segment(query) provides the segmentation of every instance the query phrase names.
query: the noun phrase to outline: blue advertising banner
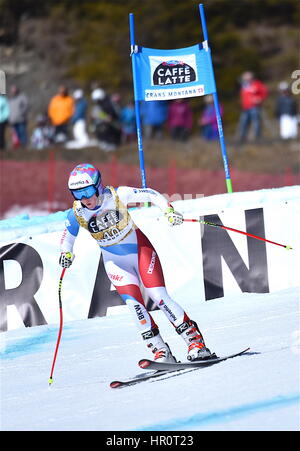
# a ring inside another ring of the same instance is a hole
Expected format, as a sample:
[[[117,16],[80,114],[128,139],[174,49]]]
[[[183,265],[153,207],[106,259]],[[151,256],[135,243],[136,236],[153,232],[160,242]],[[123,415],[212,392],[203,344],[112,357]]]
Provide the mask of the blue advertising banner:
[[[201,96],[212,94],[214,104],[220,144],[224,167],[227,191],[232,193],[232,185],[223,130],[221,114],[215,80],[210,48],[208,44],[208,35],[203,4],[199,4],[199,9],[204,39],[203,43],[184,48],[167,50],[154,49],[135,45],[134,13],[129,14],[131,54],[133,79],[138,147],[142,184],[143,188],[147,186],[142,137],[142,123],[140,111],[140,101],[175,100],[181,98],[185,98]]]
[[[133,51],[136,65],[135,82],[135,99],[148,101],[157,100],[173,100],[179,98],[183,98],[201,96],[215,93],[216,89],[213,72],[210,50],[209,48],[204,49],[202,44],[179,49],[167,50],[152,49],[138,46],[134,46]]]

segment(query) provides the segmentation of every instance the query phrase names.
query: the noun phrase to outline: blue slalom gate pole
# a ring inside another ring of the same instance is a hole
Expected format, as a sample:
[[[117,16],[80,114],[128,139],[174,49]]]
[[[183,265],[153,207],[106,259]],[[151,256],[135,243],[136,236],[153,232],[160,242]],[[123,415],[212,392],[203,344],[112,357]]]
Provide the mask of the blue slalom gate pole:
[[[228,193],[233,193],[232,187],[232,183],[230,174],[230,170],[228,160],[225,140],[224,135],[220,109],[217,91],[213,95],[214,104],[216,115],[220,145],[222,154],[224,169],[225,170],[226,184]],[[208,35],[205,16],[203,4],[199,4],[199,8],[204,39],[206,45],[205,50],[208,51]],[[211,60],[211,67],[213,76],[215,79],[213,65]]]
[[[134,18],[134,14],[130,12],[129,17],[130,35],[131,53],[132,67],[134,90],[135,105],[136,121],[137,135],[139,158],[140,168],[142,183],[142,187],[145,188],[147,187],[145,167],[144,160],[143,143],[142,138],[142,129],[140,113],[140,105],[137,99],[136,86],[136,71],[135,48],[135,41]]]

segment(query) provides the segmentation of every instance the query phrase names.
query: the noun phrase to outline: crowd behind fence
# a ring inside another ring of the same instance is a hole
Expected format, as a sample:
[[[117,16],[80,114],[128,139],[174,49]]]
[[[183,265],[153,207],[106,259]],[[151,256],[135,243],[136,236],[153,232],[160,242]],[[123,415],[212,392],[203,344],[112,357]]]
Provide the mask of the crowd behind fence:
[[[107,152],[113,151],[121,145],[136,140],[136,127],[135,110],[133,101],[126,101],[117,93],[110,94],[98,86],[93,86],[90,93],[86,93],[80,88],[70,91],[66,85],[61,85],[40,114],[32,118],[28,96],[14,84],[8,87],[8,96],[0,94],[0,149],[25,147],[40,150],[57,144],[72,149],[96,146]],[[217,123],[212,96],[204,96],[201,113],[196,115],[191,107],[189,99],[180,99],[169,101],[147,101],[141,103],[141,114],[144,139],[162,139],[165,135],[176,141],[186,142],[197,128],[197,134],[207,141],[213,141],[218,139]],[[255,77],[252,72],[248,71],[240,76],[240,98],[233,100],[240,110],[240,117],[237,126],[237,140],[241,143],[246,142],[251,130],[254,140],[259,141],[263,135],[263,117],[265,100],[270,96],[270,91],[265,83]],[[283,140],[297,138],[299,121],[296,97],[290,84],[282,80],[278,85],[277,95],[271,99],[274,117],[277,121],[277,135]],[[221,104],[221,112],[226,118],[226,112]],[[29,119],[34,125],[29,129]]]

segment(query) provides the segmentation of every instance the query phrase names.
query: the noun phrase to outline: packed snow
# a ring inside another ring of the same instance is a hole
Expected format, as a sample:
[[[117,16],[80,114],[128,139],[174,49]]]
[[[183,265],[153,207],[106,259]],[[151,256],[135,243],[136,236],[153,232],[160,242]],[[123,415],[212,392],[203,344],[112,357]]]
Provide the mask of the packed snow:
[[[299,313],[300,285],[261,294],[236,292],[204,303],[193,286],[185,285],[184,308],[198,324],[210,349],[220,356],[251,348],[246,354],[210,367],[164,375],[159,378],[121,389],[110,389],[111,380],[128,378],[146,372],[137,366],[139,359],[150,356],[142,341],[126,306],[111,308],[113,314],[105,317],[65,322],[52,385],[48,383],[58,331],[59,319],[58,300],[49,295],[48,303],[57,311],[57,322],[32,328],[17,328],[0,334],[1,375],[0,380],[0,429],[4,431],[208,431],[254,430],[289,431],[300,430],[300,322]],[[9,222],[1,221],[6,241],[10,235],[14,239],[25,232],[27,222],[39,232],[59,230],[67,212],[58,212],[55,216],[33,219],[23,216]],[[186,347],[161,311],[153,311],[153,317],[178,360],[186,360]],[[300,187],[291,187],[284,190],[263,190],[253,197],[253,193],[243,193],[243,203],[247,208],[258,205],[260,198],[275,205],[277,200],[295,199]],[[239,194],[199,199],[204,212],[212,210],[217,204],[225,210]],[[68,299],[67,272],[62,287],[63,307]],[[187,214],[193,210],[192,202],[185,201],[183,206]],[[173,292],[174,299],[183,297],[182,289]],[[289,260],[285,257],[285,266]],[[291,257],[294,266],[295,258]]]
[[[221,355],[239,351],[250,346],[250,351],[245,355],[202,369],[168,376],[120,389],[111,389],[109,383],[115,379],[125,379],[143,371],[137,367],[138,360],[148,355],[137,333],[135,325],[125,307],[124,312],[113,316],[69,322],[65,324],[54,375],[54,383],[49,387],[48,381],[58,330],[58,326],[41,326],[28,329],[19,329],[1,334],[1,429],[11,431],[79,431],[137,431],[258,430],[300,430],[300,367],[299,288],[292,288],[280,292],[269,294],[252,294],[246,293],[222,299],[213,300],[203,304],[200,310],[191,303],[190,314],[198,321],[210,349]],[[178,359],[185,359],[186,347],[160,311],[154,311],[153,316],[160,325],[162,333]]]

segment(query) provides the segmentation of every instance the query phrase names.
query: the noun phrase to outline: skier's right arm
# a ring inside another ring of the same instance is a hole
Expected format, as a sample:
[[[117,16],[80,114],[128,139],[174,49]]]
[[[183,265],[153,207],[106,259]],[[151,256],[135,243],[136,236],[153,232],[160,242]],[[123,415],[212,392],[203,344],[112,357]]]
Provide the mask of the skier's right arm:
[[[73,253],[73,248],[75,240],[78,234],[79,229],[79,225],[75,217],[73,210],[68,213],[67,219],[65,224],[66,226],[64,230],[63,234],[61,238],[60,248],[61,252],[59,260],[59,264],[64,268],[69,268],[74,260],[75,256]]]

